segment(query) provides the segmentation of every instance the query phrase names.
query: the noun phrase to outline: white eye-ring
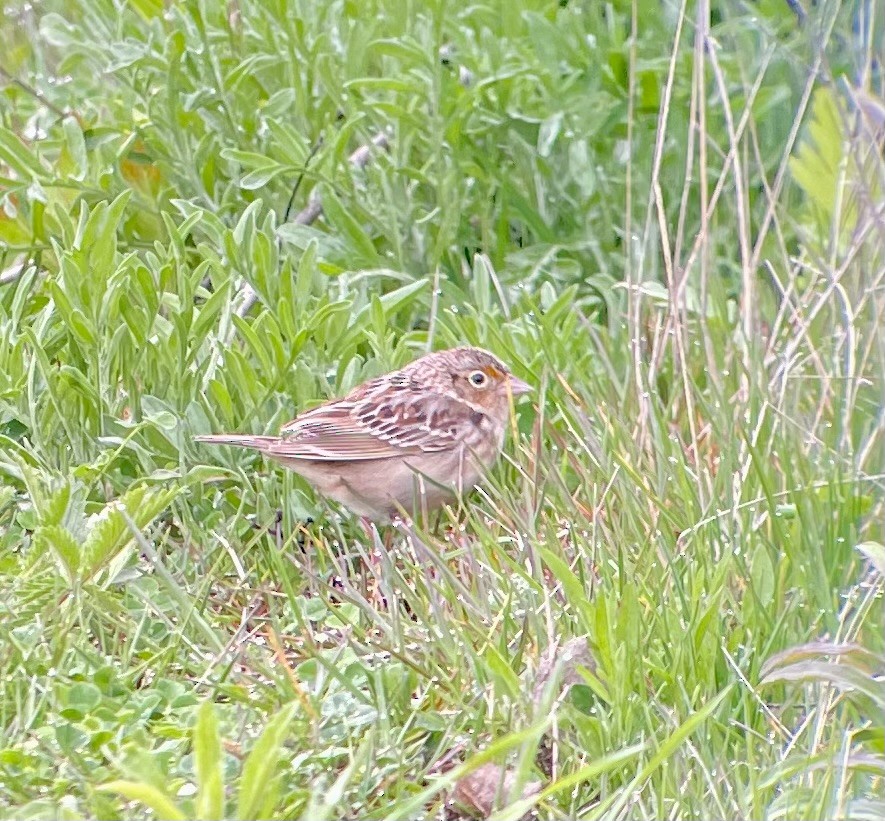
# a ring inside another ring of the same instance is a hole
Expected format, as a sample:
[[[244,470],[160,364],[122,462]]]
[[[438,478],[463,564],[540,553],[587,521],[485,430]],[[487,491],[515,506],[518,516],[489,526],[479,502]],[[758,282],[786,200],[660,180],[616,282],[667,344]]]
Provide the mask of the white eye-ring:
[[[479,369],[470,373],[469,378],[470,382],[476,387],[484,387],[487,383],[488,379],[485,373]]]

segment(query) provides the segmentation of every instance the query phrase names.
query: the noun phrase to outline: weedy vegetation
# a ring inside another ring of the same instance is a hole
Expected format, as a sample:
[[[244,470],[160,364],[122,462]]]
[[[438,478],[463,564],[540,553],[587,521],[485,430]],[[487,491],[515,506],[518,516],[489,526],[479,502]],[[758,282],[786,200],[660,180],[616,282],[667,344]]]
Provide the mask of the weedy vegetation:
[[[373,0],[324,2],[43,0],[6,6],[0,34],[0,815],[18,818],[524,818],[879,818],[885,768],[882,595],[885,570],[885,118],[882,9],[874,3],[479,0],[475,4]],[[538,391],[517,406],[508,453],[481,488],[436,520],[398,528],[389,550],[292,475],[248,453],[193,444],[194,434],[275,431],[297,411],[435,348],[464,343],[492,348]]]

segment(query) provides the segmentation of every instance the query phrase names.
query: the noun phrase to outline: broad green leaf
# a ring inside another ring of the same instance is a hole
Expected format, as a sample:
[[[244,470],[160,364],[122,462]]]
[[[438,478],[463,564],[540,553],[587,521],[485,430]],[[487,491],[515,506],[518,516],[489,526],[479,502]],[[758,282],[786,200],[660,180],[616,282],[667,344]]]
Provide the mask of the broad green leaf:
[[[595,625],[591,622],[587,605],[588,599],[584,586],[578,578],[572,571],[564,560],[547,548],[540,548],[540,554],[544,562],[556,578],[562,585],[566,599],[574,610],[576,615],[582,622],[584,632],[594,632]]]
[[[76,706],[85,712],[91,711],[101,703],[101,692],[99,688],[93,684],[86,682],[78,682],[71,687],[67,695],[67,700],[69,705]]]
[[[804,644],[792,647],[775,654],[766,660],[761,669],[761,676],[763,681],[770,675],[776,674],[778,670],[803,661],[819,659],[823,656],[849,660],[849,663],[863,665],[868,668],[874,667],[878,660],[875,654],[869,650],[856,644],[848,643],[837,644],[829,641],[813,641]]]
[[[156,490],[143,487],[137,487],[131,489],[118,500],[110,503],[106,506],[102,516],[89,533],[83,547],[83,565],[88,575],[94,575],[108,564],[111,559],[131,544],[133,536],[121,510],[126,510],[139,529],[143,529],[158,515],[163,511],[177,494],[178,490]]]
[[[13,169],[24,179],[41,179],[47,174],[37,156],[12,132],[0,126],[0,162],[6,163],[9,167]]]
[[[246,173],[241,176],[240,187],[249,190],[260,188],[267,184],[273,178],[283,172],[289,170],[287,167],[266,156],[255,153],[230,149],[225,149],[220,153],[224,158],[234,161],[246,169]]]
[[[195,768],[198,789],[195,808],[197,818],[215,821],[224,817],[224,789],[222,763],[222,749],[217,720],[213,703],[206,699],[199,709],[193,733]]]
[[[51,526],[63,524],[71,506],[71,484],[66,482],[49,496],[41,505],[38,499],[31,499],[34,503],[40,505],[39,514],[41,525]]]
[[[236,817],[242,821],[247,821],[251,819],[269,817],[274,808],[275,798],[279,787],[276,772],[283,744],[297,709],[297,704],[292,703],[281,710],[269,720],[245,761],[239,781],[240,789]]]
[[[835,663],[822,661],[806,660],[774,669],[761,680],[760,684],[767,684],[779,682],[823,682],[831,684],[846,692],[856,691],[870,697],[880,711],[885,711],[885,682],[876,679],[874,675],[850,663]]]
[[[859,551],[868,558],[873,566],[880,575],[885,577],[885,545],[878,542],[868,541],[859,544],[856,546]]]
[[[164,8],[162,0],[131,0],[131,5],[144,20],[150,20],[163,14]]]
[[[352,319],[348,331],[338,342],[338,350],[345,349],[354,343],[364,332],[372,316],[372,311],[378,312],[380,307],[380,314],[385,324],[395,312],[417,301],[418,297],[428,291],[428,281],[423,279],[408,284],[375,298],[362,308]]]
[[[58,559],[70,582],[77,578],[80,569],[81,557],[81,548],[68,530],[60,525],[41,525],[34,534],[35,542],[38,550],[48,546]]]
[[[275,164],[275,165],[252,171],[242,176],[239,183],[241,188],[247,190],[255,190],[265,187],[269,182],[282,173],[288,170],[286,166]]]
[[[810,198],[827,214],[831,214],[835,204],[838,177],[843,155],[843,135],[841,117],[832,88],[822,86],[815,90],[812,100],[811,113],[807,136],[800,144],[798,150],[789,162],[792,175]]]
[[[352,250],[358,254],[352,267],[376,267],[382,263],[374,244],[369,236],[357,220],[342,204],[333,191],[330,186],[323,186],[321,198],[324,212],[329,223],[348,239]]]
[[[244,249],[245,253],[241,255],[245,259],[251,252],[251,244],[256,228],[257,221],[260,215],[263,205],[262,200],[257,200],[249,204],[240,216],[230,236],[236,247]]]
[[[276,161],[266,155],[253,152],[231,149],[223,149],[220,153],[221,156],[238,164],[250,170],[263,169],[277,165]]]
[[[506,660],[493,645],[489,644],[486,648],[483,657],[494,680],[498,686],[497,688],[500,695],[507,695],[513,698],[517,698],[520,692],[520,683],[518,677]]]
[[[98,790],[119,794],[128,800],[138,802],[153,811],[158,818],[167,821],[185,821],[186,816],[168,795],[151,785],[146,783],[124,780],[116,780],[97,786]]]
[[[67,151],[74,166],[75,173],[71,176],[78,180],[84,180],[88,170],[88,161],[85,142],[82,129],[74,117],[66,117],[63,121],[63,127]]]

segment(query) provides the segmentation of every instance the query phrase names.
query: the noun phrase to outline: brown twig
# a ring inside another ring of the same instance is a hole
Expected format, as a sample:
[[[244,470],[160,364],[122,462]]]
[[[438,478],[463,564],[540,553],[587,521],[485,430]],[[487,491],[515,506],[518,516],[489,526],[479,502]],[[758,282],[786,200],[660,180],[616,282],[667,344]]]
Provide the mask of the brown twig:
[[[71,113],[63,110],[46,98],[44,94],[32,86],[16,77],[0,65],[0,76],[4,77],[9,83],[17,86],[28,94],[32,96],[60,118],[63,119],[68,116],[76,116]]]
[[[356,169],[365,169],[370,163],[375,149],[386,150],[389,146],[388,136],[384,132],[380,132],[372,138],[371,142],[356,149],[349,157],[349,163]],[[292,222],[297,225],[309,225],[316,221],[323,213],[323,209],[319,191],[315,188],[311,193],[304,208],[293,218]],[[254,288],[248,283],[243,283],[235,298],[238,303],[236,313],[241,319],[248,313],[258,300],[258,295]]]

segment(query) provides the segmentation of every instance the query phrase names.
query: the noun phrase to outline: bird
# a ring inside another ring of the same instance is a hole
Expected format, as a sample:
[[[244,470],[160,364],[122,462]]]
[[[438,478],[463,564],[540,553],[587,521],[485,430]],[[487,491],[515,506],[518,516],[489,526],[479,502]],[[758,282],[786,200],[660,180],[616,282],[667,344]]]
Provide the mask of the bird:
[[[475,347],[460,347],[428,353],[402,368],[362,383],[341,399],[333,399],[304,412],[281,428],[279,435],[214,434],[194,437],[197,442],[251,448],[297,472],[324,497],[338,502],[367,522],[386,523],[398,518],[439,509],[474,488],[502,451],[513,398],[531,392],[530,385],[514,376],[508,367],[489,351]]]

